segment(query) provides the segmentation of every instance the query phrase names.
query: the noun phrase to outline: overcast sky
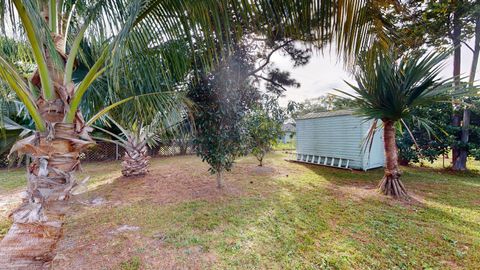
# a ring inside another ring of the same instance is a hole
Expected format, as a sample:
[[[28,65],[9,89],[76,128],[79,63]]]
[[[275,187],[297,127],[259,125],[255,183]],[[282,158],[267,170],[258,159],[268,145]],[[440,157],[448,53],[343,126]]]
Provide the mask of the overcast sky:
[[[289,88],[285,95],[281,100],[281,106],[287,105],[289,100],[297,101],[302,101],[306,99],[315,98],[328,93],[333,93],[335,88],[348,91],[349,87],[344,83],[344,79],[351,82],[354,80],[349,73],[345,71],[342,62],[337,62],[337,57],[335,53],[326,51],[323,55],[316,53],[313,54],[309,64],[299,67],[294,68],[288,57],[284,56],[278,52],[272,56],[272,62],[276,64],[280,69],[290,71],[291,76],[301,83],[301,88]],[[468,76],[472,59],[472,54],[470,50],[464,46],[462,48],[462,73]],[[452,59],[448,59],[446,66],[441,75],[445,78],[452,76]],[[480,67],[477,71],[476,79],[480,80]]]

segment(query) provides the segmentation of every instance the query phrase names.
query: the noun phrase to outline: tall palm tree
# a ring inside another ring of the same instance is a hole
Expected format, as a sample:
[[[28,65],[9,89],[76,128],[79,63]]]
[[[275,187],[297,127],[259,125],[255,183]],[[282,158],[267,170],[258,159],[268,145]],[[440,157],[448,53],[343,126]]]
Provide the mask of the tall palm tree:
[[[9,269],[37,269],[51,261],[56,242],[60,236],[70,191],[77,184],[72,173],[80,166],[79,153],[94,142],[89,135],[91,129],[90,124],[116,106],[123,106],[128,101],[139,100],[132,96],[105,107],[89,121],[85,121],[79,109],[87,91],[95,80],[108,70],[113,73],[112,89],[119,89],[119,78],[141,79],[157,86],[159,77],[169,78],[183,72],[186,63],[178,55],[179,50],[159,50],[157,55],[168,62],[161,74],[150,72],[149,68],[152,62],[143,60],[143,50],[173,40],[183,39],[192,51],[203,50],[202,57],[193,59],[195,63],[211,65],[216,61],[214,45],[217,40],[235,39],[238,33],[231,34],[223,29],[223,25],[232,25],[231,17],[241,17],[243,26],[236,29],[240,32],[243,27],[261,28],[263,34],[288,36],[324,44],[326,40],[336,40],[338,49],[350,56],[367,41],[368,25],[360,12],[367,0],[328,0],[322,1],[304,0],[300,1],[280,0],[276,1],[210,0],[161,1],[149,0],[102,0],[98,1],[78,0],[0,0],[0,19],[5,33],[28,42],[36,67],[36,72],[26,80],[12,63],[0,56],[0,79],[6,83],[24,105],[35,125],[36,134],[18,142],[11,150],[29,154],[34,159],[28,169],[28,180],[27,195],[22,205],[12,214],[13,225],[0,244],[0,266]],[[80,45],[84,39],[93,40],[112,40],[104,46],[101,55],[89,68],[80,81],[75,82],[72,78],[78,59],[82,57]],[[163,101],[155,99],[155,95],[149,95],[146,106],[135,106],[144,109],[143,114],[155,114],[154,104],[161,107]],[[131,59],[143,65],[121,62],[127,55],[136,55]],[[195,43],[194,36],[203,38],[202,44]],[[228,45],[221,53],[229,53]],[[261,17],[269,20],[257,20]]]
[[[402,119],[411,116],[411,110],[417,106],[430,104],[445,98],[445,92],[449,85],[437,78],[443,66],[442,62],[449,55],[432,53],[425,55],[416,54],[412,55],[405,55],[399,59],[390,50],[377,49],[365,53],[358,64],[358,71],[355,75],[357,85],[348,84],[353,89],[353,94],[341,92],[353,98],[358,114],[374,121],[368,136],[370,143],[377,128],[383,125],[385,157],[385,171],[384,176],[379,185],[379,189],[383,194],[399,198],[409,198],[405,187],[400,179],[401,173],[399,168],[397,148],[395,138],[397,124],[404,124]]]

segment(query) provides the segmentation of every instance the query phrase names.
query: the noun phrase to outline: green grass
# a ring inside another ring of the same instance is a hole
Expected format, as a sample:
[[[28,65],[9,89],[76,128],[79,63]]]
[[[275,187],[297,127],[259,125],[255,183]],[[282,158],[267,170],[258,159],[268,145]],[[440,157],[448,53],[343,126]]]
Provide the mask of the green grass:
[[[442,157],[438,158],[437,160],[432,163],[427,160],[422,160],[418,163],[413,164],[413,166],[427,167],[431,168],[440,169],[450,169],[451,167],[451,159],[452,154],[451,152],[447,155],[451,158],[449,158],[442,159]],[[472,171],[476,173],[480,172],[480,161],[475,160],[471,158],[470,157],[467,161],[467,167],[470,172],[472,172]]]
[[[0,192],[5,191],[10,191],[21,188],[25,186],[26,186],[26,172],[24,168],[20,169],[21,168],[16,168],[14,169],[4,169],[0,171]]]
[[[134,257],[126,261],[121,263],[119,267],[120,270],[136,270],[140,269],[141,263],[140,258],[136,257]]]
[[[76,176],[77,179],[81,180],[88,176],[90,177],[88,182],[88,186],[90,189],[96,186],[109,182],[113,181],[116,177],[120,176],[120,167],[119,162],[105,162],[101,163],[88,163],[84,165],[82,171],[77,173]],[[11,169],[6,169],[0,170],[0,193],[11,192],[15,190],[22,190],[26,185],[27,174],[24,168],[15,168]]]
[[[140,234],[149,239],[162,232],[166,248],[182,250],[197,248],[204,254],[215,254],[214,269],[454,269],[480,269],[480,175],[475,172],[458,174],[434,168],[404,168],[402,178],[408,189],[418,201],[408,203],[395,201],[381,196],[373,189],[383,174],[382,170],[359,172],[285,162],[281,153],[268,156],[266,166],[276,168],[280,173],[267,175],[263,174],[246,174],[242,171],[235,171],[226,178],[234,179],[243,192],[240,196],[231,196],[218,200],[198,200],[168,204],[159,204],[147,199],[105,209],[100,207],[81,212],[69,220],[65,233],[80,231],[86,242],[94,241],[98,235],[98,228],[124,224],[141,227]],[[131,247],[131,259],[119,265],[121,269],[139,269],[145,247],[138,243]],[[239,162],[243,167],[256,166],[254,158],[243,158]],[[96,183],[105,183],[107,176],[100,173],[101,169],[97,168]],[[169,160],[152,162],[168,162],[182,170],[182,162],[175,162],[176,157]]]
[[[291,141],[287,143],[285,143],[279,142],[273,146],[273,150],[275,151],[279,151],[294,150],[296,149],[296,141],[294,140]]]

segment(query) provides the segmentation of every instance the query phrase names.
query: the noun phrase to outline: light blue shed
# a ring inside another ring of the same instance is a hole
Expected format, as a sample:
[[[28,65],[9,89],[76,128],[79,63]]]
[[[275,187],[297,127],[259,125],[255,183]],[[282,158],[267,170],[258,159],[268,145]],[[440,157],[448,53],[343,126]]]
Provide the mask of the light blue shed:
[[[297,161],[342,168],[347,168],[365,170],[381,167],[384,165],[383,131],[377,130],[372,146],[371,151],[363,151],[362,146],[371,126],[371,121],[367,121],[363,118],[355,115],[349,110],[340,110],[317,113],[310,113],[296,119],[296,131],[297,149],[293,159]]]

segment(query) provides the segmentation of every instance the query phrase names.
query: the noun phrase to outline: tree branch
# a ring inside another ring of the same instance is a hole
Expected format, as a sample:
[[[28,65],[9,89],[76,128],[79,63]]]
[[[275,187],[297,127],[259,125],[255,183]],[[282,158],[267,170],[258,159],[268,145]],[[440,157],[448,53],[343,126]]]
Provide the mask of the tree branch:
[[[267,66],[270,62],[271,57],[275,52],[293,42],[293,40],[290,40],[272,50],[267,56],[267,57],[264,63],[257,68],[253,70],[247,74],[247,78],[249,76],[255,75],[258,72],[260,71]]]
[[[467,43],[465,41],[461,40],[460,42],[464,44],[466,47],[467,45],[467,48],[471,50],[472,54],[473,53],[475,52],[473,48]]]
[[[264,76],[254,74],[251,76],[253,76],[258,79],[262,79],[276,86],[281,88],[282,90],[287,91],[287,89],[281,84],[280,84],[269,78],[264,77]]]

